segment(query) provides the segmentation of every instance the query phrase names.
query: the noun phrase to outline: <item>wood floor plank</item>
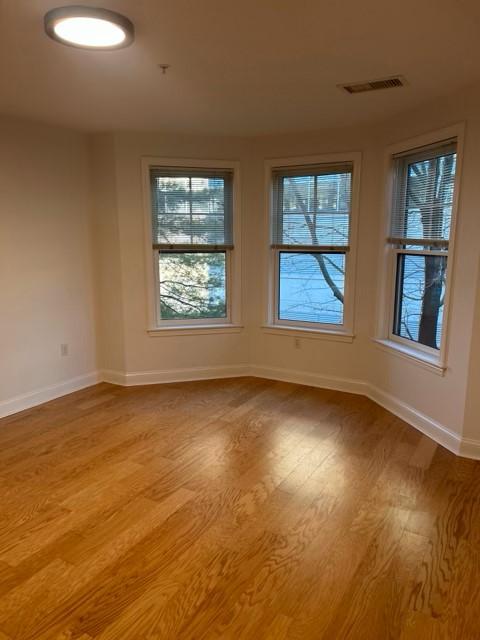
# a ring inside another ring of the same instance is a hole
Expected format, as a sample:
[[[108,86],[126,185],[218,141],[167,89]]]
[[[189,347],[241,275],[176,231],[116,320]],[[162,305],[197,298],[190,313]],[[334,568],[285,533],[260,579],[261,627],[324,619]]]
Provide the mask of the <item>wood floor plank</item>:
[[[458,458],[365,397],[249,377],[120,389],[103,383],[0,421],[0,640],[333,640],[479,640],[480,626],[480,462]]]
[[[118,560],[126,554],[145,537],[151,534],[171,515],[194,497],[193,492],[180,489],[160,504],[154,503],[132,522],[129,528],[119,532],[111,539],[105,539],[103,530],[99,532],[95,539],[81,540],[74,545],[70,553],[77,565],[59,559],[32,577],[29,581],[7,595],[4,601],[9,605],[12,600],[16,604],[26,589],[35,589],[36,599],[31,598],[27,616],[23,617],[12,615],[2,622],[2,611],[0,607],[0,626],[15,637],[24,638],[50,637],[61,630],[65,633],[70,614],[69,604],[74,602],[80,606],[87,600],[86,594],[90,593],[89,585],[96,581],[98,576],[107,576]],[[43,578],[52,571],[56,573],[52,584]],[[100,589],[105,588],[105,579],[100,577]],[[51,612],[50,617],[45,621],[45,611]],[[49,585],[48,590],[41,587],[46,581]]]
[[[277,614],[271,624],[266,631],[265,640],[287,640],[288,636],[289,629],[292,624],[292,619],[287,617],[282,614]]]
[[[439,445],[438,445],[429,438],[428,439],[425,435],[418,444],[413,455],[409,462],[410,465],[416,467],[423,469],[427,469],[431,463],[434,455]]]
[[[261,637],[274,618],[276,594],[281,587],[288,583],[289,576],[296,570],[303,555],[313,539],[317,537],[333,511],[335,503],[331,497],[324,496],[313,502],[291,530],[287,530],[265,561],[253,574],[237,600],[229,606],[225,605],[216,626],[219,637],[245,638]]]

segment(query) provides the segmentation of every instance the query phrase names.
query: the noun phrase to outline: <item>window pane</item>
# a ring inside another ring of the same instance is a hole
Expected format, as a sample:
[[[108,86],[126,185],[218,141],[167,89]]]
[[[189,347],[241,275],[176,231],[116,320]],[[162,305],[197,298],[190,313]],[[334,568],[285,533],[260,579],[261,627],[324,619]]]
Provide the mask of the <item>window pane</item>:
[[[398,160],[398,172],[397,183],[394,195],[392,226],[392,237],[420,240],[449,240],[453,202],[456,165],[456,153],[449,153],[434,157],[411,161],[404,159]],[[426,242],[424,246],[428,247],[430,243]],[[415,245],[416,250],[422,248]]]
[[[443,318],[447,256],[399,254],[397,266],[397,283],[394,334],[413,341],[436,349],[440,348]]]
[[[183,319],[226,318],[226,252],[197,253],[193,252],[165,253],[159,252],[160,310],[162,319]]]
[[[230,179],[216,176],[209,177],[189,176],[158,175],[158,170],[152,170],[152,219],[154,244],[228,244],[232,242],[231,231],[232,197]]]
[[[406,237],[413,238],[449,239],[453,198],[456,157],[456,153],[409,164],[407,171],[406,218]]]
[[[285,244],[316,245],[347,245],[349,240],[349,223],[351,200],[351,173],[334,173],[322,175],[291,176],[282,178],[281,227],[281,243]]]
[[[279,289],[278,312],[279,319],[305,322],[335,324],[343,324],[343,306],[345,275],[345,253],[307,253],[279,252]]]

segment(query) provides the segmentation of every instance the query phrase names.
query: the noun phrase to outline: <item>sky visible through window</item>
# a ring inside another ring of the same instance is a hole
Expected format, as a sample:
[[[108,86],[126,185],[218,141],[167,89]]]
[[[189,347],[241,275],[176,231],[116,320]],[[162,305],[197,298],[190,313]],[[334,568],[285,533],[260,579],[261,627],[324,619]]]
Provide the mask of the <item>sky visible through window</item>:
[[[345,254],[326,254],[281,252],[279,270],[279,306],[278,313],[279,319],[283,320],[331,324],[343,324],[343,302],[336,298],[331,285],[327,283],[319,264],[319,260],[324,260],[333,282],[340,292],[344,295]]]

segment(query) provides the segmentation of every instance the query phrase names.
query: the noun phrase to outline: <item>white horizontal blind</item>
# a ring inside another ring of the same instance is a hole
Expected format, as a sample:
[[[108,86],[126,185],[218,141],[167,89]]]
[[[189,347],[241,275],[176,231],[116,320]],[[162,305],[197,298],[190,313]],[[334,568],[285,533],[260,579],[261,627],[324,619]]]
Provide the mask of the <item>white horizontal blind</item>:
[[[456,162],[456,141],[450,140],[437,145],[394,156],[394,182],[390,239],[390,243],[408,247],[448,249],[453,204]]]
[[[212,248],[227,249],[233,247],[232,217],[233,213],[233,172],[229,170],[151,167],[150,172],[152,203],[152,221],[153,245],[154,249],[171,250],[188,249],[192,250]]]
[[[272,247],[283,249],[333,251],[337,248],[348,252],[351,208],[351,195],[353,163],[343,163],[341,164],[292,167],[281,167],[273,170]]]

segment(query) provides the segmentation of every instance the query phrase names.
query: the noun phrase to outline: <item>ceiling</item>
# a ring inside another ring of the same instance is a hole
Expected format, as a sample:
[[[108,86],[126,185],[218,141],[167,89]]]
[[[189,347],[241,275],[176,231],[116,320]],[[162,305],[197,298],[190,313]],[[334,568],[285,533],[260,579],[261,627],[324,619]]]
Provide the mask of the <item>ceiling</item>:
[[[244,135],[313,130],[328,127],[366,123],[395,114],[480,81],[480,3],[476,0],[294,0],[107,0],[72,2],[45,0],[0,0],[0,112],[87,130],[155,130]],[[96,52],[61,46],[43,33],[43,13],[56,6],[79,3],[111,9],[127,15],[136,25],[135,45],[123,50]],[[407,77],[408,87],[352,96],[339,90],[336,84],[374,79],[397,74]],[[164,76],[157,64],[166,62],[172,66]]]

